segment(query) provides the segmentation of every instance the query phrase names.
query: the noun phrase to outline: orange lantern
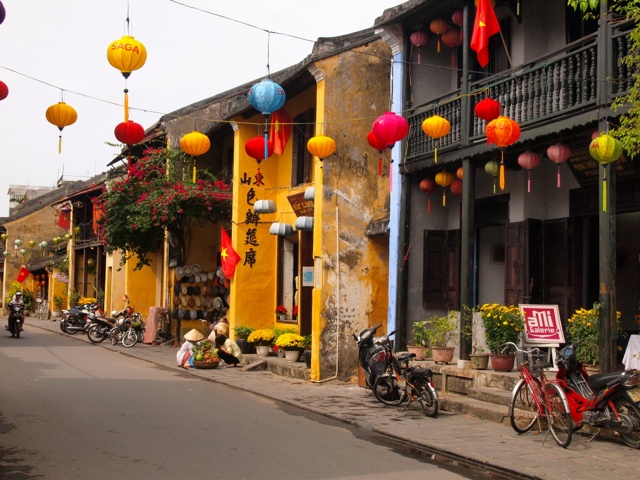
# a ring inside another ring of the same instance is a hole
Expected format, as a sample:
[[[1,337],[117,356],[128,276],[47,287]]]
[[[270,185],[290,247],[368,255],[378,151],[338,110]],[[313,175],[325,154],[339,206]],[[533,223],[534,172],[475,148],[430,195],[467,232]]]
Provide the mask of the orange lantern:
[[[62,141],[62,131],[64,127],[71,125],[77,120],[77,113],[74,108],[61,101],[49,107],[46,111],[46,119],[52,124],[58,127],[60,132],[58,146],[58,153],[61,153]]]
[[[182,136],[180,140],[180,148],[186,153],[194,157],[207,153],[211,146],[209,138],[205,135],[197,131],[193,131]],[[194,158],[193,161],[193,173],[192,180],[194,184],[196,181],[196,159]]]
[[[485,128],[485,133],[487,137],[487,143],[495,143],[501,151],[500,174],[500,189],[504,190],[505,185],[504,150],[507,146],[515,142],[519,137],[521,132],[519,124],[506,116],[499,116],[498,118],[489,122]]]
[[[518,160],[519,165],[523,168],[527,169],[528,173],[528,192],[530,192],[531,180],[530,174],[532,169],[538,166],[541,160],[541,156],[538,154],[529,150],[528,150],[519,155]]]
[[[443,187],[443,206],[446,206],[446,188],[453,183],[454,179],[454,175],[444,170],[436,174],[435,180],[437,184]]]
[[[410,40],[413,46],[418,47],[418,52],[417,59],[419,65],[421,62],[421,49],[420,47],[426,43],[428,39],[427,33],[421,30],[417,30],[410,35]]]
[[[112,66],[120,71],[125,79],[124,98],[124,121],[127,122],[129,113],[127,79],[133,71],[139,69],[145,64],[147,56],[146,47],[132,36],[126,35],[114,41],[108,46],[107,53],[107,59]]]
[[[461,180],[463,180],[463,167],[459,167],[456,172],[456,177]]]
[[[440,52],[440,47],[441,35],[447,32],[452,26],[446,21],[444,19],[436,18],[430,24],[430,29],[433,33],[437,35],[438,40],[437,47],[437,52]]]
[[[422,123],[422,129],[425,134],[435,139],[434,144],[434,163],[437,163],[437,159],[438,139],[446,135],[450,132],[451,126],[448,120],[438,115],[435,115],[426,119]]]
[[[427,213],[430,213],[431,209],[431,205],[430,196],[432,192],[436,190],[436,184],[433,179],[428,178],[424,178],[420,183],[418,187],[428,195],[427,204]]]
[[[602,133],[599,137],[597,137],[590,143],[589,150],[590,155],[602,165],[605,166],[610,163],[614,162],[619,159],[622,154],[622,147],[621,142],[606,133]],[[606,194],[607,190],[607,186],[606,169],[604,169],[603,176],[603,186],[602,191],[603,197],[602,199],[603,211],[607,212],[607,198]]]
[[[322,135],[317,136],[313,137],[308,141],[307,146],[308,151],[313,155],[317,157],[322,161],[325,158],[334,153],[336,149],[336,144],[334,140],[330,137]]]
[[[564,162],[571,157],[571,150],[566,146],[560,143],[555,144],[550,146],[547,150],[547,155],[557,166],[557,188],[561,188],[561,181],[560,164]]]

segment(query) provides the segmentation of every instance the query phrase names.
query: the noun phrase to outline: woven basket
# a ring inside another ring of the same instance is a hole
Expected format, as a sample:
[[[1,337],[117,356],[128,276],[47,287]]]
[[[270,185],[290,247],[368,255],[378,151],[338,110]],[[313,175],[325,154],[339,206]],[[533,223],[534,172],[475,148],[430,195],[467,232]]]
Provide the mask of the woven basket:
[[[194,359],[193,364],[194,368],[201,369],[212,369],[217,368],[219,364],[219,360],[209,362],[201,361],[195,361]]]

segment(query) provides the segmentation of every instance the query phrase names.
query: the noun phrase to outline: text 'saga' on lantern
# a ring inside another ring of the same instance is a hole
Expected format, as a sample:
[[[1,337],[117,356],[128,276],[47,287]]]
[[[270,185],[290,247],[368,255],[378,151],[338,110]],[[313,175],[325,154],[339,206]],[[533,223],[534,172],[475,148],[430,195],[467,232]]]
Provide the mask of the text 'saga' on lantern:
[[[265,138],[264,148],[265,148],[264,158],[268,158],[268,136],[269,132],[268,123],[270,115],[283,107],[286,101],[286,95],[284,89],[278,84],[267,78],[252,86],[247,95],[249,103],[264,116],[265,120],[264,138]]]
[[[58,153],[61,153],[62,147],[62,131],[64,127],[69,126],[76,122],[77,118],[77,113],[75,109],[62,101],[50,106],[46,111],[46,118],[48,122],[58,127],[60,132],[58,143]]]
[[[443,196],[442,205],[446,207],[446,188],[450,186],[454,180],[453,174],[445,170],[444,170],[435,175],[435,179],[436,183],[443,188]]]
[[[435,190],[437,186],[434,180],[430,178],[425,178],[420,182],[419,187],[421,190],[427,194],[427,213],[430,213],[431,209],[431,201],[430,196]]]
[[[425,119],[422,123],[422,129],[425,134],[434,139],[434,163],[438,163],[437,155],[439,139],[449,134],[451,127],[450,122],[446,119],[438,115],[435,115]]]
[[[518,164],[523,168],[527,170],[527,191],[530,192],[531,190],[531,170],[539,165],[541,161],[541,155],[532,151],[528,150],[518,156]]]
[[[143,44],[132,36],[126,35],[114,41],[108,46],[107,53],[107,58],[111,66],[119,70],[125,79],[124,98],[124,121],[127,122],[129,114],[129,107],[127,81],[132,72],[141,68],[145,64],[147,57],[147,51]]]
[[[428,34],[421,30],[417,30],[410,35],[410,41],[412,45],[418,48],[417,59],[418,64],[422,63],[421,62],[421,47],[427,43],[428,39]]]
[[[307,148],[310,153],[320,159],[320,161],[334,153],[336,149],[336,144],[334,140],[330,137],[322,135],[311,137],[307,143]]]
[[[506,116],[499,116],[498,118],[489,122],[485,128],[485,133],[487,137],[487,143],[494,143],[501,151],[500,173],[499,184],[502,191],[505,187],[504,149],[518,140],[520,136],[521,130],[519,124]]]
[[[607,134],[603,133],[591,141],[589,148],[590,155],[602,165],[605,166],[619,159],[622,154],[622,147],[621,142]],[[607,186],[606,167],[603,172],[602,205],[603,211],[607,212]]]
[[[557,166],[557,188],[561,188],[561,181],[560,164],[564,162],[570,158],[571,154],[570,148],[560,143],[555,144],[550,146],[547,150],[547,155]]]
[[[182,136],[180,140],[180,146],[183,151],[193,157],[193,167],[192,182],[196,183],[196,161],[195,157],[202,155],[209,151],[211,145],[208,137],[200,132],[194,131]]]
[[[367,135],[367,141],[370,146],[375,149],[379,152],[380,156],[378,160],[378,175],[382,177],[383,164],[382,153],[387,147],[386,143],[377,137],[373,131],[369,131]]]
[[[493,177],[493,192],[495,195],[496,191],[496,179],[499,173],[499,162],[496,160],[491,160],[486,163],[484,168],[486,173],[487,173]]]
[[[386,112],[380,116],[373,122],[372,131],[376,137],[386,144],[388,148],[392,148],[397,141],[400,141],[406,137],[409,131],[409,123],[405,118],[392,112]]]

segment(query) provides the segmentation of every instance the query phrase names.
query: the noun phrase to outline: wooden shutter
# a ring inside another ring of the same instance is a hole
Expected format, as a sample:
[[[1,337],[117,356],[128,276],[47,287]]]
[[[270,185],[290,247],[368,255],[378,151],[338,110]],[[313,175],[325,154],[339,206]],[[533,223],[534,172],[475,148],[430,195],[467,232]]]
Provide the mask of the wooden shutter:
[[[460,231],[425,230],[423,240],[423,308],[459,308],[460,290]]]

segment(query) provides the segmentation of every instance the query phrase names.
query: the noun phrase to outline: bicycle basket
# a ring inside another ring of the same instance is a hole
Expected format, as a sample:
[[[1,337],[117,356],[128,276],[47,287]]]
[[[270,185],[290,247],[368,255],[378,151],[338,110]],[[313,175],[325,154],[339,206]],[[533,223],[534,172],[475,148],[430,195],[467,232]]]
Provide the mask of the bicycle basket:
[[[380,375],[385,372],[390,362],[389,355],[386,348],[381,345],[374,345],[368,353],[366,359],[368,365],[372,374],[376,375]]]
[[[545,368],[549,368],[552,364],[548,358],[548,353],[544,351],[534,351],[527,354],[529,366],[530,370],[535,371],[539,371]]]

